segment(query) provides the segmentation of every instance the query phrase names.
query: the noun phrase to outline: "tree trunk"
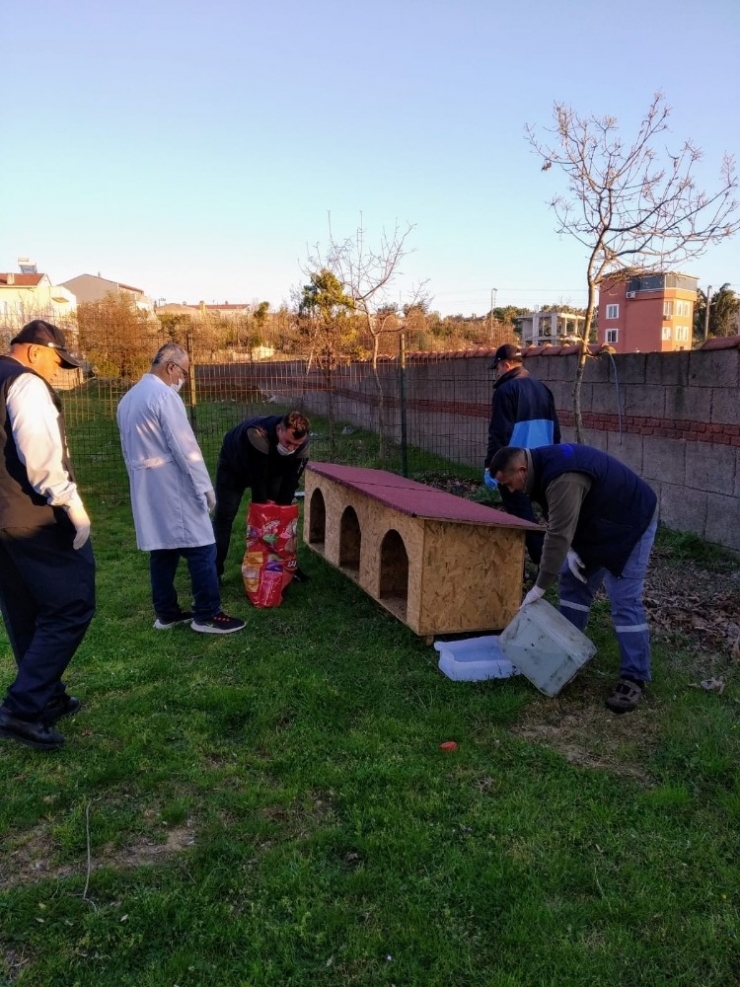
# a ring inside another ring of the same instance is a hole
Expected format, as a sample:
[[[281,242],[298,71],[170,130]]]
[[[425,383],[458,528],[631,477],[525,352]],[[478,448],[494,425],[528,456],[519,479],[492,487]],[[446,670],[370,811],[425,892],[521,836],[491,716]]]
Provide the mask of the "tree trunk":
[[[326,358],[325,378],[327,394],[327,402],[329,441],[330,453],[333,459],[336,454],[336,444],[335,423],[333,392],[332,354],[327,351]]]
[[[584,439],[581,400],[582,385],[585,373],[586,362],[590,354],[589,343],[595,307],[595,283],[589,270],[588,283],[588,298],[583,333],[580,343],[580,348],[572,392],[575,439],[577,444],[583,444]]]
[[[378,371],[378,362],[379,338],[378,334],[373,333],[373,348],[372,369],[377,395],[378,427],[378,456],[381,461],[385,458],[386,450],[385,417],[384,412],[384,394],[381,380]]]
[[[583,427],[581,403],[581,392],[587,357],[588,342],[582,339],[572,391],[575,437],[576,443],[583,444]]]

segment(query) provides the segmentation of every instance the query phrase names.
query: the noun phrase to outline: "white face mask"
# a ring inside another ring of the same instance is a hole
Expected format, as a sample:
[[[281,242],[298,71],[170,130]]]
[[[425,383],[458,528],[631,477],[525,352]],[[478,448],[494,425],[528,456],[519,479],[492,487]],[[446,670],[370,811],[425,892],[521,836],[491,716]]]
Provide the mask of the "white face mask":
[[[280,455],[285,456],[291,455],[296,451],[293,449],[289,449],[282,444],[283,443],[278,442],[277,447],[277,451]]]
[[[184,380],[180,380],[176,383],[172,383],[169,385],[175,393],[179,393],[184,383]]]

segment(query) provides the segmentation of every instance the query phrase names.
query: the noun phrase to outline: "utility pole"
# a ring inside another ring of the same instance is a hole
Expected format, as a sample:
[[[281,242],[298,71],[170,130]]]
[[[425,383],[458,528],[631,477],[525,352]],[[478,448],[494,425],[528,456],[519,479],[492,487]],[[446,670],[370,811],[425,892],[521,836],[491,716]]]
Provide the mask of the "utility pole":
[[[707,290],[706,299],[704,333],[704,341],[708,340],[709,327],[712,285],[709,285]]]
[[[491,291],[490,306],[490,316],[489,320],[491,343],[493,343],[494,339],[493,325],[494,321],[494,311],[497,293],[497,289],[492,287]]]

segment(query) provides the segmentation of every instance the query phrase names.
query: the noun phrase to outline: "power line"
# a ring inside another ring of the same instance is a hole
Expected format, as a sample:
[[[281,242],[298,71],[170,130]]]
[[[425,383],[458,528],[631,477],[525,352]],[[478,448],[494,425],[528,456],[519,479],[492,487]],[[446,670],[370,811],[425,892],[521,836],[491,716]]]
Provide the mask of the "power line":
[[[585,292],[587,289],[582,285],[576,288],[555,288],[539,287],[523,288],[504,286],[497,289],[500,292],[535,293],[546,292],[574,292],[581,291]],[[486,294],[490,293],[490,288],[483,288],[479,289],[464,289],[433,292],[435,295],[445,295]]]

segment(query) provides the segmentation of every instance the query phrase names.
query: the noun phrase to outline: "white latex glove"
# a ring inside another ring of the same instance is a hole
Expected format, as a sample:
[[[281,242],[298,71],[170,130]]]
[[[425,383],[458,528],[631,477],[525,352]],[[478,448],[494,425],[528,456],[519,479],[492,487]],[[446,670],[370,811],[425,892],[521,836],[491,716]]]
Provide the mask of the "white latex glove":
[[[214,490],[211,488],[205,492],[206,503],[209,512],[215,508],[216,504],[216,498]]]
[[[545,590],[535,585],[529,591],[526,595],[522,603],[522,607],[535,602],[544,596]]]
[[[567,561],[568,567],[575,578],[584,583],[588,582],[581,571],[585,568],[585,564],[580,557],[574,550],[570,549],[567,553]]]
[[[75,527],[76,533],[73,543],[73,549],[78,550],[88,541],[91,529],[91,523],[88,515],[81,501],[77,500],[66,507],[69,519]]]

